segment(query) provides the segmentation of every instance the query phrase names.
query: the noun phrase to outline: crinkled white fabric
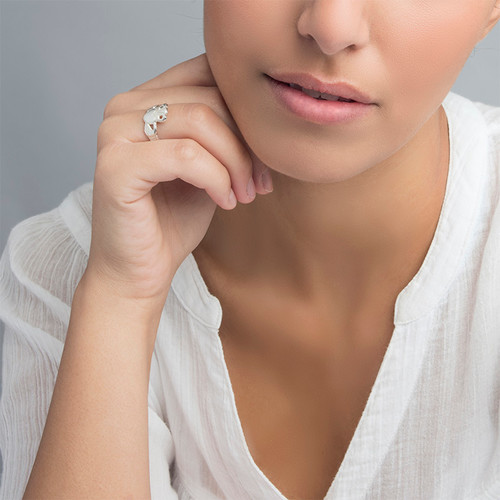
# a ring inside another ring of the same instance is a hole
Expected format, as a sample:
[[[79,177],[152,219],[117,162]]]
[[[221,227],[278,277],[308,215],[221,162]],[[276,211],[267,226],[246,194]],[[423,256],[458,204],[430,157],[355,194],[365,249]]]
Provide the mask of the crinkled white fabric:
[[[469,100],[450,91],[443,104],[448,118],[451,147],[450,166],[445,198],[434,238],[420,270],[401,292],[396,300],[393,335],[361,418],[341,466],[325,498],[329,500],[388,499],[414,500],[500,499],[500,209],[500,108]],[[287,500],[254,463],[244,437],[218,333],[222,318],[221,302],[209,292],[191,253],[177,271],[162,314],[152,362],[149,395],[149,431],[151,490],[153,499],[238,500]],[[86,184],[71,193],[56,209],[23,221],[13,229],[0,262],[0,318],[5,324],[2,373],[3,391],[0,402],[0,445],[4,463],[0,499],[21,499],[39,445],[62,352],[73,293],[86,266],[90,243],[92,184]]]

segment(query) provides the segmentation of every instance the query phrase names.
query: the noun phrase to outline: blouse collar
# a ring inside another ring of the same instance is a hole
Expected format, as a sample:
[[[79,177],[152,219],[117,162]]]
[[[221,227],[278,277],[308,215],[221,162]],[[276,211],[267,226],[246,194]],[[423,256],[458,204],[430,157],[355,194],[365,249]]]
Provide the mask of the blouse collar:
[[[437,225],[430,247],[419,270],[397,297],[395,305],[394,325],[409,323],[427,314],[440,300],[457,274],[460,264],[464,258],[479,208],[479,202],[486,177],[488,161],[488,132],[486,123],[479,109],[468,99],[450,91],[442,104],[447,117],[450,146],[449,168],[445,195]],[[219,329],[222,319],[222,309],[219,300],[210,293],[192,253],[190,253],[178,269],[172,282],[173,291],[186,309],[202,323],[211,328]]]
[[[442,103],[447,116],[450,145],[449,171],[444,200],[436,229],[431,244],[420,269],[398,296],[395,305],[395,325],[411,322],[429,313],[432,308],[437,305],[459,271],[459,267],[465,258],[468,245],[472,243],[471,237],[479,209],[479,202],[486,182],[489,157],[489,141],[487,125],[480,110],[469,99],[454,93],[450,92]]]

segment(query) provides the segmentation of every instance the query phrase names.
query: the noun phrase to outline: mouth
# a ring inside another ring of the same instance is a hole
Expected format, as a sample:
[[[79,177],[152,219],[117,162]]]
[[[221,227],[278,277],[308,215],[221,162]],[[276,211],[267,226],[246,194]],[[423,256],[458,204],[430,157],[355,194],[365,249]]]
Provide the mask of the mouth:
[[[293,114],[307,121],[322,125],[347,124],[366,118],[372,113],[375,108],[367,97],[348,84],[342,83],[331,84],[321,83],[316,83],[309,78],[312,83],[307,86],[303,83],[309,77],[294,76],[301,81],[288,81],[281,76],[282,81],[264,74],[269,83],[269,88],[275,98],[276,102]]]
[[[357,101],[350,99],[345,98],[341,96],[336,96],[331,94],[319,92],[312,89],[305,88],[293,83],[281,82],[286,84],[290,87],[301,91],[307,95],[314,98],[318,100],[338,101],[345,102],[357,102]]]
[[[308,73],[275,73],[271,75],[267,74],[265,75],[279,83],[284,84],[294,89],[299,90],[305,94],[318,100],[324,100],[368,104],[375,104],[369,96],[354,86],[344,81],[328,82],[312,75]]]

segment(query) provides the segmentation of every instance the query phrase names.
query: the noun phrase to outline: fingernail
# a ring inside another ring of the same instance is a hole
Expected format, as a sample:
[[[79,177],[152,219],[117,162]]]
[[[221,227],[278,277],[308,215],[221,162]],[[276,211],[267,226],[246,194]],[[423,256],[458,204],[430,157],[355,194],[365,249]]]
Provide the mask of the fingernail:
[[[273,190],[273,186],[271,174],[269,168],[266,168],[262,175],[262,182],[264,189],[268,192],[272,192]]]
[[[247,185],[247,189],[246,187],[247,194],[250,198],[254,198],[256,194],[256,191],[254,182],[252,177],[251,177]]]
[[[231,190],[228,199],[231,207],[233,208],[236,206],[237,202],[237,200],[234,192],[232,188]]]

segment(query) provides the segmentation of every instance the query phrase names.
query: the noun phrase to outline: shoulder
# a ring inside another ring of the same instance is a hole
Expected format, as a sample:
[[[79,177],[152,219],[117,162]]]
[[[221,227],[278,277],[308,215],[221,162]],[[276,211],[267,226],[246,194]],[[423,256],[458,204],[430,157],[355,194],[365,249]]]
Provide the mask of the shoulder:
[[[47,325],[51,325],[53,335],[61,340],[69,321],[71,304],[74,292],[87,265],[91,233],[92,183],[86,183],[67,195],[60,205],[49,211],[26,219],[16,225],[10,232],[7,243],[0,260],[0,318],[4,323],[17,328],[33,328],[47,331]]]
[[[488,158],[486,170],[481,170],[477,164],[470,167],[480,170],[482,178],[482,186],[480,201],[480,215],[477,228],[478,234],[485,238],[482,259],[482,268],[487,269],[497,269],[498,253],[500,249],[500,107],[478,101],[469,101],[471,106],[478,112],[482,122],[481,126],[486,132],[487,138],[485,142],[487,149],[485,158]],[[495,271],[490,273],[495,282],[499,279]],[[492,287],[489,293],[493,293]]]
[[[468,161],[475,175],[483,179],[483,203],[486,207],[495,208],[497,212],[500,208],[500,107],[480,101],[474,101],[463,96],[450,93],[447,99],[448,107],[452,113],[452,121],[455,120],[455,148],[460,151],[460,156]],[[484,169],[480,164],[484,164]]]
[[[61,253],[70,248],[77,249],[87,255],[90,247],[92,207],[92,183],[86,183],[69,193],[59,205],[51,210],[28,218],[17,224],[10,232],[6,247],[4,252],[8,252],[11,261],[18,263],[30,261],[30,256],[46,256],[45,265],[50,261],[57,260]]]
[[[489,129],[493,131],[500,132],[500,107],[492,105],[479,101],[471,101],[474,106],[479,110],[487,124]]]
[[[480,113],[483,119],[487,129],[490,140],[490,145],[492,148],[494,153],[499,159],[499,167],[500,165],[500,107],[488,104],[478,101],[470,101]]]
[[[471,135],[477,135],[478,132],[482,133],[486,132],[497,144],[500,139],[500,107],[480,101],[471,99],[460,94],[450,91],[443,101],[448,117],[453,122],[454,126],[462,134]]]

